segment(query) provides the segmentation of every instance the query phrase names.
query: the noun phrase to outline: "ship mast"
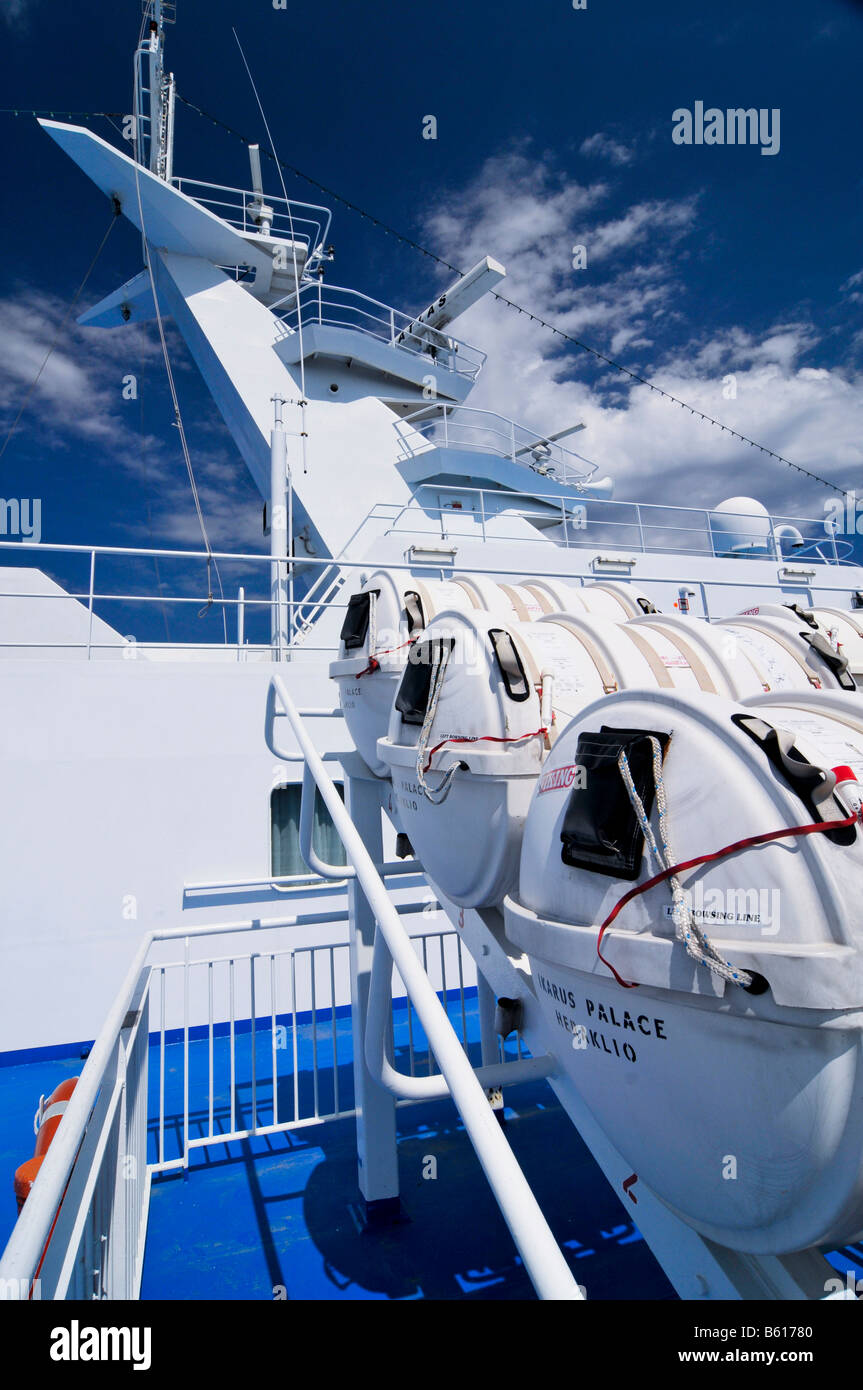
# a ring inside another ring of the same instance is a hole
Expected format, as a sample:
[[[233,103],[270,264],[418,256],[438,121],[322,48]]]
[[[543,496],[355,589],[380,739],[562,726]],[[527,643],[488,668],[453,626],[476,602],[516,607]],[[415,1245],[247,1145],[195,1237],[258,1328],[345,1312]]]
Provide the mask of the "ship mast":
[[[144,22],[141,39],[135,57],[135,81],[136,151],[138,160],[156,176],[167,182],[172,179],[173,161],[175,95],[174,74],[164,75],[165,26],[176,21],[176,0],[142,0]]]

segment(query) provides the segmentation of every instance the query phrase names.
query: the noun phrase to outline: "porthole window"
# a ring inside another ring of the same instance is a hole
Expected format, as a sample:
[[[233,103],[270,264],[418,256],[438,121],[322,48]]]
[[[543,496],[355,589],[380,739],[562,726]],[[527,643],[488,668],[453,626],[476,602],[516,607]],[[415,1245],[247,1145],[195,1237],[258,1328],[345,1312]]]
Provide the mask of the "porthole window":
[[[271,795],[271,870],[273,877],[286,877],[296,875],[307,875],[309,871],[301,856],[299,841],[300,811],[302,788],[300,782],[274,788]],[[312,840],[315,851],[324,862],[344,866],[347,862],[343,845],[320,793],[316,789]],[[337,790],[344,801],[344,788],[337,784]]]

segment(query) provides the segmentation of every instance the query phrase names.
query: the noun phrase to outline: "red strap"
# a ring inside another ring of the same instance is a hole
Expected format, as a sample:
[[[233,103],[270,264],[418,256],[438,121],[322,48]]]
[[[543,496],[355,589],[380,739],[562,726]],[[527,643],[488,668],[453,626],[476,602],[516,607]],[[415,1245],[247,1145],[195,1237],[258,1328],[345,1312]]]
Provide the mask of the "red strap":
[[[633,899],[664,880],[692,868],[721,859],[741,850],[783,838],[795,837],[841,829],[849,828],[858,821],[859,813],[855,812],[844,819],[814,823],[782,829],[745,838],[714,852],[705,854],[666,868],[627,892],[617,903],[601,926],[597,941],[597,953],[601,961],[608,967],[618,984],[625,988],[636,988],[638,984],[624,981],[609,961],[603,956],[600,948],[605,932],[625,905]]]
[[[418,639],[414,637],[396,647],[378,652],[375,656],[371,656],[367,668],[357,674],[357,678],[373,673],[381,668],[377,657],[399,651],[405,647],[412,646]]]
[[[426,772],[430,770],[432,757],[442,748],[449,744],[457,744],[474,743],[480,741],[489,741],[501,744],[513,743],[537,736],[544,736],[549,732],[545,726],[535,731],[514,737],[484,736],[454,736],[442,741],[430,750],[427,763],[422,771]]]

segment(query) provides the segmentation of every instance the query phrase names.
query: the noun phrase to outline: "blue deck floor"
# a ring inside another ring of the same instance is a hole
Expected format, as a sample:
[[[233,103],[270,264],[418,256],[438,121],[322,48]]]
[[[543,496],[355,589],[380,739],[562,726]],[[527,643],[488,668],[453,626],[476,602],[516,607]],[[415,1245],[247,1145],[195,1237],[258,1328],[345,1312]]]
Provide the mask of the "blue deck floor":
[[[399,1164],[405,1222],[378,1232],[362,1231],[356,1177],[355,1122],[343,1120],[256,1140],[201,1152],[186,1177],[168,1177],[153,1185],[143,1298],[303,1299],[530,1298],[533,1292],[458,1116],[449,1102],[402,1107],[399,1112]],[[674,1297],[666,1279],[544,1082],[513,1089],[506,1121],[507,1135],[579,1279],[593,1298]],[[431,1157],[436,1160],[437,1178],[424,1178]]]
[[[398,1108],[398,1144],[403,1221],[378,1231],[363,1230],[356,1176],[355,1122],[349,1118],[312,1125],[291,1132],[195,1149],[187,1173],[154,1177],[142,1293],[144,1300],[527,1299],[534,1294],[455,1108],[444,1100]],[[545,1082],[507,1089],[506,1134],[579,1281],[591,1300],[674,1299],[672,1288]],[[77,1056],[0,1067],[0,1156],[7,1174],[6,1198],[0,1200],[0,1248],[16,1219],[11,1173],[33,1151],[32,1117],[41,1093],[50,1093],[62,1078],[79,1074],[84,1062]],[[165,1157],[180,1152],[183,1046],[179,1041],[165,1048]],[[259,1126],[272,1121],[271,1036],[268,1030],[255,1036],[255,1103]],[[237,1038],[235,1107],[238,1124],[251,1123],[252,1036],[249,1030]],[[214,1133],[227,1128],[231,1117],[227,1039],[214,1039]],[[311,1030],[303,1023],[297,1029],[300,1114],[308,1114],[313,1104]],[[352,1105],[349,1016],[337,1019],[336,1042],[341,1105]],[[190,1044],[191,1096],[207,1095],[208,1041],[201,1037]],[[855,1247],[830,1257],[837,1269],[863,1275],[863,1251]],[[291,1115],[295,1088],[279,1067],[278,1103],[281,1118]],[[191,1135],[208,1134],[209,1105],[191,1106]],[[396,1016],[396,1059],[406,1067],[408,1045],[406,1020]],[[150,1114],[157,1114],[159,1052],[151,1047]],[[333,1065],[332,1031],[317,1038],[319,1066]],[[334,1092],[324,1073],[318,1099],[322,1110],[332,1105]],[[467,1023],[475,1052],[475,1001],[469,1002]],[[150,1160],[157,1155],[158,1125],[150,1125]]]

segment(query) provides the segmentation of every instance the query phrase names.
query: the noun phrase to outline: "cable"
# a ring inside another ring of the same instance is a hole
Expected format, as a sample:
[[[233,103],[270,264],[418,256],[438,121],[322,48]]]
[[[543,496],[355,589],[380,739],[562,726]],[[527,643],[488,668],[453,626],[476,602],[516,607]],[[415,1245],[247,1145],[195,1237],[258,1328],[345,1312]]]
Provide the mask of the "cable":
[[[178,430],[196,511],[207,555],[206,565],[207,571],[208,600],[197,616],[202,617],[214,603],[211,578],[211,567],[215,571],[220,591],[225,645],[228,640],[223,588],[218,564],[213,556],[204,518],[171,365],[160,307],[152,261],[147,241],[140,183],[140,162],[135,159],[135,181],[138,210],[144,248],[144,257],[153,298],[155,314],[169,388],[172,400],[175,424]],[[135,97],[134,126],[137,134],[140,115],[136,51],[135,60]]]
[[[625,376],[700,419],[818,483],[846,497],[852,495],[849,491],[795,463],[779,453],[728,426],[614,360],[582,340],[566,332],[539,315],[499,293],[490,290],[490,297],[517,311],[557,336]],[[263,154],[277,164],[278,169],[288,171],[410,248],[457,275],[465,274],[459,268],[342,196],[289,163],[282,163],[271,150],[262,150]],[[247,145],[254,143],[233,128],[177,93],[178,97],[187,107]]]
[[[623,895],[602,923],[597,940],[597,954],[610,971],[619,985],[624,988],[637,988],[638,984],[625,981],[600,950],[604,934],[626,904],[656,885],[685,871],[723,858],[742,850],[784,838],[797,837],[849,828],[860,820],[860,812],[856,811],[846,818],[830,821],[824,821],[781,829],[745,838],[723,848],[665,868]]]
[[[273,153],[272,157],[277,167],[288,216],[292,250],[292,260],[294,273],[299,353],[300,385],[301,399],[299,403],[301,427],[300,434],[304,474],[308,473],[306,413],[305,366],[303,339],[302,309],[300,299],[299,275],[296,251],[296,242],[291,205],[288,197],[281,164],[275,153],[275,146],[261,100],[243,49],[235,28],[232,29]],[[290,552],[293,559],[293,535],[289,539]],[[275,498],[271,502],[275,506]]]
[[[77,303],[87,284],[121,212],[120,206],[115,198],[112,219],[83,279],[67,309],[54,337],[33,381],[28,389],[24,399],[0,449],[1,460],[46,366],[56,348],[62,333]]]

